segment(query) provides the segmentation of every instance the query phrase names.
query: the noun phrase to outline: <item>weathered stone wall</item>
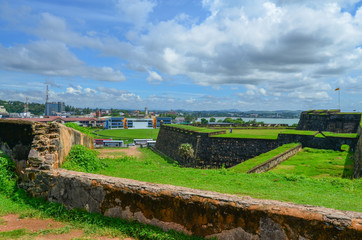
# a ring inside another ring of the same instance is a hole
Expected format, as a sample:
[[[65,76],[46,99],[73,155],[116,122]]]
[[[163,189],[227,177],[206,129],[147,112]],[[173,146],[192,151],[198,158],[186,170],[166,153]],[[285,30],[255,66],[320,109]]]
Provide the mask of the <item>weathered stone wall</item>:
[[[357,138],[339,137],[328,136],[324,137],[316,137],[312,135],[308,135],[288,134],[279,134],[277,139],[281,142],[286,143],[298,142],[301,143],[303,148],[306,147],[321,149],[330,149],[336,151],[340,151],[342,145],[349,145],[352,151],[354,151],[356,145],[358,140]],[[318,132],[315,133],[318,134]]]
[[[341,113],[337,111],[330,111],[324,110],[326,111],[310,111],[302,112],[301,115],[300,120],[297,127],[298,130],[309,130],[324,131],[344,133],[356,133],[361,120],[361,114],[347,113]]]
[[[174,127],[162,125],[157,139],[156,148],[160,151],[178,161],[181,165],[189,167],[200,167],[204,168],[223,167],[231,167],[244,161],[251,158],[274,149],[280,145],[280,141],[267,139],[252,139],[230,138],[225,138],[217,137],[217,134],[223,133],[225,131],[213,133],[199,133]],[[194,150],[195,156],[187,162],[179,156],[178,151],[180,144],[188,143],[192,145]]]
[[[200,167],[215,167],[219,168],[223,166],[227,168],[234,166],[249,159],[272,150],[280,146],[281,142],[277,140],[265,139],[251,139],[233,138],[211,137],[201,138],[201,142],[199,145],[198,154],[196,157],[196,161]]]
[[[362,177],[362,127],[360,124],[358,131],[359,137],[358,142],[355,149],[354,160],[354,171],[353,176],[354,178],[358,178]]]
[[[21,186],[27,189],[32,195],[42,197],[50,201],[61,203],[70,208],[77,208],[84,209],[90,212],[96,212],[107,216],[124,218],[158,226],[166,230],[172,229],[190,234],[210,237],[214,236],[220,239],[273,239],[277,240],[290,239],[300,240],[313,239],[362,239],[362,213],[356,212],[341,211],[319,207],[306,206],[276,201],[264,200],[236,196],[167,185],[147,183],[128,179],[115,178],[92,174],[82,173],[58,169],[52,171],[35,169],[26,171]]]
[[[78,144],[84,145],[93,149],[93,139],[80,132],[57,123],[42,123],[17,120],[0,120],[0,144],[1,150],[11,157],[16,162],[18,173],[27,167],[43,169],[47,170],[59,167],[73,145]]]
[[[268,171],[273,168],[280,164],[282,162],[297,154],[302,149],[302,145],[301,144],[288,150],[278,155],[273,157],[265,162],[256,166],[248,171],[247,173],[260,173]]]

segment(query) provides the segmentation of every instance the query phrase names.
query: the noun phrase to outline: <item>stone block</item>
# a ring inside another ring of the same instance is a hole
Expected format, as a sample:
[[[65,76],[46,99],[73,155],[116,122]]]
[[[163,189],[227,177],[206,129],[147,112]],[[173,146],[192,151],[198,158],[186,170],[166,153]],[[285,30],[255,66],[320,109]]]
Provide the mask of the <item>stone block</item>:
[[[41,156],[37,150],[33,149],[31,149],[28,156],[28,159],[30,163],[40,163],[44,161],[45,160],[43,156]]]

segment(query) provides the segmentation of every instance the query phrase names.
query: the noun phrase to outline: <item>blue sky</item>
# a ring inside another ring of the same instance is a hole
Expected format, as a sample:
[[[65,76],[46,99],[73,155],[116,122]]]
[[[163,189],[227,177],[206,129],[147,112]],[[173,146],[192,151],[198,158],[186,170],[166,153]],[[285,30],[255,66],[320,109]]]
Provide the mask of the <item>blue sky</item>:
[[[44,102],[46,85],[50,85],[50,101],[63,101],[68,105],[83,107],[142,109],[146,106],[150,109],[220,110],[224,109],[255,110],[279,110],[338,109],[338,93],[333,89],[340,87],[342,111],[362,111],[362,1],[352,0],[341,1],[295,0],[243,0],[173,0],[67,0],[59,1],[37,0],[0,0],[0,99],[25,101],[26,96],[32,102]]]

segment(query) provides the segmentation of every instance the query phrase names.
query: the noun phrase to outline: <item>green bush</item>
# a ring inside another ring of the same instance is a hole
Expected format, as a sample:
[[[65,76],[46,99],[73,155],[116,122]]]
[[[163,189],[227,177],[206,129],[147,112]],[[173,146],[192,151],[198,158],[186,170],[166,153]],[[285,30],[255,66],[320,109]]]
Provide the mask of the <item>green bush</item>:
[[[98,152],[92,149],[86,148],[85,146],[81,145],[74,145],[66,158],[66,160],[63,165],[64,168],[70,168],[77,171],[90,172],[98,170],[104,168],[105,166],[98,157]]]
[[[0,192],[7,194],[10,194],[14,189],[16,185],[16,179],[17,177],[15,173],[15,164],[9,157],[5,155],[0,151]]]

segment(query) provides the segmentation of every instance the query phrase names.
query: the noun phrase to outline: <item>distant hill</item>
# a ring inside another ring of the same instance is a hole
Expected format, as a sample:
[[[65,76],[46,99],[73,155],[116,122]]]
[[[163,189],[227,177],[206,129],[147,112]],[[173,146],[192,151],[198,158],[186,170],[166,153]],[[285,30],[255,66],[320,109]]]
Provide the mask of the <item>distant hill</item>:
[[[25,102],[17,101],[8,101],[0,100],[0,105],[5,107],[8,113],[20,113],[24,112],[24,106]],[[33,114],[37,115],[41,115],[44,114],[45,106],[45,104],[34,103],[30,103],[28,104],[29,108],[29,111]]]

